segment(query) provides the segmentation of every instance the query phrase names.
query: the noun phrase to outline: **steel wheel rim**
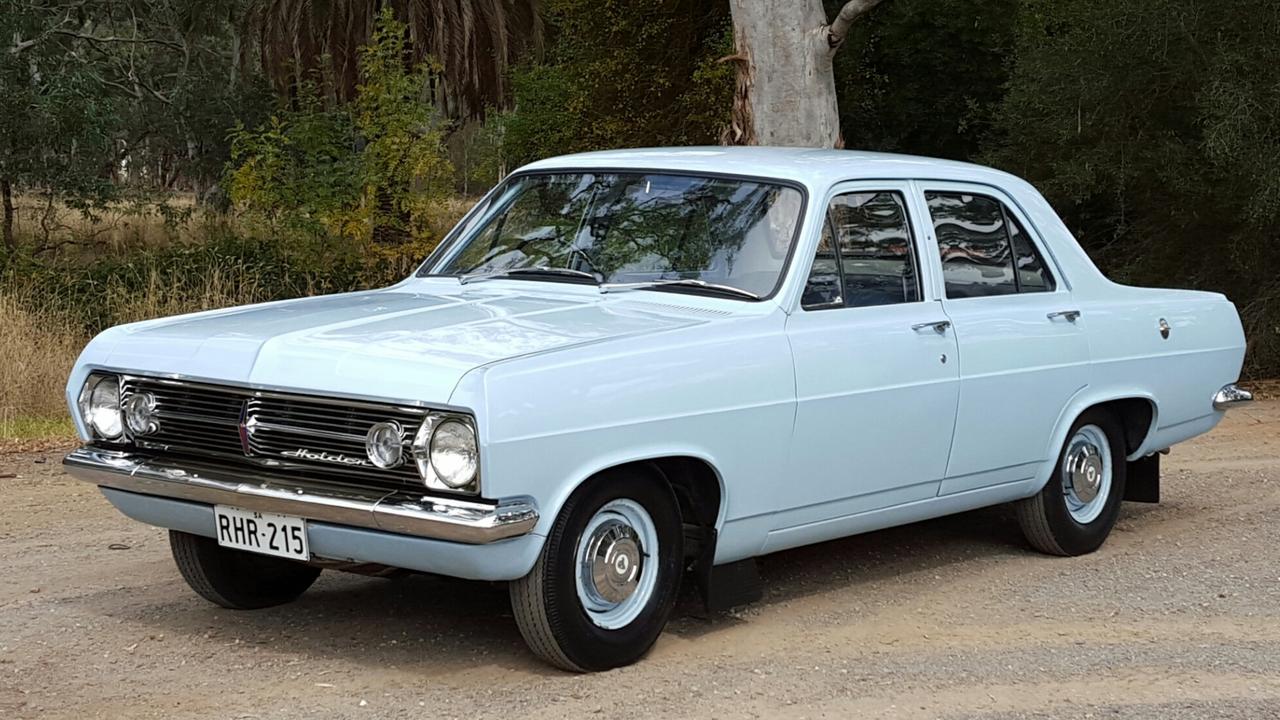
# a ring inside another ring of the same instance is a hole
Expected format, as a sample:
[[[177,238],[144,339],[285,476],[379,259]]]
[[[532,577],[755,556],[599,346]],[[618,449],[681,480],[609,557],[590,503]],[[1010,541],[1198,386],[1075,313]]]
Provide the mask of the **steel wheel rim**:
[[[1082,525],[1096,520],[1106,506],[1110,493],[1113,472],[1110,445],[1105,432],[1097,425],[1087,425],[1078,429],[1069,440],[1060,471],[1061,482],[1067,509],[1073,520]]]
[[[647,605],[656,587],[658,566],[658,538],[656,526],[647,511],[637,502],[627,499],[615,499],[602,506],[590,520],[580,536],[575,556],[575,585],[579,601],[591,622],[604,629],[611,630],[622,628],[634,621]]]

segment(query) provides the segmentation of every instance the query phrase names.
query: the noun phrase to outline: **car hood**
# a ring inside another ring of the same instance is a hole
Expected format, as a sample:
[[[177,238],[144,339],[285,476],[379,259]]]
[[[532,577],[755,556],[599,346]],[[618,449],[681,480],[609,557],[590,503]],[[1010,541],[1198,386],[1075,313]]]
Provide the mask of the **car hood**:
[[[162,319],[118,327],[98,338],[86,351],[80,365],[340,396],[383,398],[402,401],[447,402],[459,380],[472,369],[495,362],[619,338],[659,332],[707,322],[717,314],[677,305],[624,301],[620,297],[547,290],[525,292],[495,285],[421,288],[405,287],[271,303]]]

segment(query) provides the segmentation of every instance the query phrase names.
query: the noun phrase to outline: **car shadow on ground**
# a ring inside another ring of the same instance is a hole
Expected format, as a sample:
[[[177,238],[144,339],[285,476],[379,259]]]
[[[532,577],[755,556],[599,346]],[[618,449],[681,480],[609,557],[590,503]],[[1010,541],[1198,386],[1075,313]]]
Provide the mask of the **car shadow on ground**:
[[[942,568],[1004,556],[1022,556],[1032,552],[1025,542],[1010,507],[997,506],[801,547],[761,557],[757,561],[765,595],[754,607],[766,607],[815,595],[873,585],[889,579],[912,575],[933,576]],[[668,630],[684,637],[696,637],[748,622],[734,613],[706,613],[697,593],[687,586]]]
[[[112,615],[117,619],[155,628],[176,642],[242,645],[268,651],[420,672],[487,667],[555,675],[525,648],[511,614],[505,584],[475,582],[435,576],[411,575],[387,579],[327,571],[310,591],[290,605],[255,611],[231,611],[216,607],[195,596],[173,571],[173,578],[149,587],[146,594]],[[808,596],[845,591],[912,574],[932,576],[943,568],[1036,554],[1026,545],[1010,508],[1004,505],[771,554],[758,560],[766,595],[755,607],[762,608]],[[691,582],[686,582],[667,631],[688,639],[722,631],[751,622],[738,613],[706,612]],[[1144,516],[1126,504],[1126,522],[1132,529]],[[91,595],[78,602],[95,603]]]

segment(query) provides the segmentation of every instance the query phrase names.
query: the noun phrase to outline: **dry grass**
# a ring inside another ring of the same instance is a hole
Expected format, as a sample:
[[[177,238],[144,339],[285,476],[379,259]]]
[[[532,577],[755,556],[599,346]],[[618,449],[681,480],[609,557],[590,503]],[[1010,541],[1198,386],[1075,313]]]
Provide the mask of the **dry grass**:
[[[191,230],[204,219],[215,217],[197,207],[190,193],[172,193],[162,202],[172,215],[168,223],[155,204],[136,206],[122,203],[94,213],[93,218],[57,202],[51,204],[36,194],[15,196],[15,234],[48,254],[64,257],[91,259],[94,255],[123,253],[131,250],[156,248],[191,241]],[[431,237],[438,240],[444,236],[479,198],[458,196],[441,200],[432,215],[429,224]]]
[[[32,283],[10,280],[0,287],[0,444],[45,437],[66,438],[72,433],[64,397],[64,386],[72,365],[90,337],[66,310],[70,300],[39,293]],[[264,287],[262,278],[253,267],[231,263],[223,267],[188,273],[181,283],[152,269],[141,290],[108,280],[95,299],[111,309],[112,322],[129,322],[270,300],[279,295],[279,288]],[[71,209],[57,208],[44,221],[56,223],[60,238],[91,238],[90,242],[56,245],[54,254],[78,266],[107,255],[127,255],[132,251],[174,243],[199,242],[190,225],[167,225],[156,215],[139,217],[122,212],[95,224]],[[32,197],[20,198],[17,230],[31,242],[39,244],[40,216],[47,209]],[[432,237],[442,237],[475,200],[459,198],[444,202],[432,225]],[[412,245],[392,250],[391,271],[409,273],[420,261],[430,247]],[[306,295],[324,291],[309,285],[292,290]],[[372,254],[385,252],[374,247]]]
[[[22,287],[0,288],[0,404],[0,440],[68,436],[71,428],[64,397],[64,387],[72,366],[90,337],[55,307],[39,306]],[[102,301],[112,304],[121,322],[131,322],[267,300],[266,294],[253,276],[216,270],[203,277],[199,286],[180,291],[154,271],[149,275],[145,292],[131,293],[118,286],[108,286]]]
[[[51,203],[37,195],[20,195],[15,198],[15,234],[50,252],[60,255],[91,255],[106,252],[122,252],[131,249],[160,247],[185,238],[189,226],[199,215],[192,195],[175,193],[164,200],[175,222],[167,222],[154,205],[138,206],[119,204],[96,212],[92,218],[77,210],[56,202]]]
[[[271,298],[253,274],[216,269],[199,278],[199,285],[195,288],[177,288],[154,270],[147,276],[146,290],[140,293],[131,292],[117,285],[108,287],[103,301],[112,307],[121,323],[133,322],[265,301]]]
[[[0,440],[68,436],[71,430],[64,394],[64,386],[74,362],[89,339],[83,331],[54,308],[40,308],[24,296],[23,288],[0,288],[0,413]],[[108,288],[104,302],[113,303],[123,321],[130,322],[255,302],[266,299],[252,277],[229,277],[226,273],[215,271],[204,278],[201,287],[181,294],[155,272],[149,275],[146,292],[129,294],[118,288]]]
[[[63,391],[71,367],[87,340],[78,327],[54,314],[32,313],[11,288],[0,289],[0,437],[27,437],[33,434],[64,433],[67,427],[67,412]]]
[[[1257,380],[1242,382],[1242,385],[1254,393],[1255,399],[1263,400],[1264,399],[1271,400],[1280,399],[1280,379],[1272,379],[1270,380]]]

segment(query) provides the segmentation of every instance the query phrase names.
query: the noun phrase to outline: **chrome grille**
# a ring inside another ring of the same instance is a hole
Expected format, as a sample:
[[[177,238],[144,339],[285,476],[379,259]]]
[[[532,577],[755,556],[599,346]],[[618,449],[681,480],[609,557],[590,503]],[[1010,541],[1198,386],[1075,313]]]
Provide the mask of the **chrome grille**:
[[[238,428],[245,397],[210,387],[181,384],[168,381],[128,379],[122,385],[122,397],[126,398],[134,392],[147,391],[155,396],[159,430],[147,438],[147,444],[178,448],[189,447],[208,452],[243,455]]]
[[[422,482],[412,462],[386,470],[367,463],[364,439],[370,427],[378,422],[396,421],[405,429],[406,459],[412,438],[427,412],[422,408],[325,399],[292,394],[259,392],[243,388],[134,376],[122,378],[122,397],[146,391],[155,397],[159,431],[133,440],[137,447],[169,453],[213,456],[277,473],[284,477],[294,476],[339,485],[395,491],[422,490]],[[314,459],[327,453],[329,461]]]

